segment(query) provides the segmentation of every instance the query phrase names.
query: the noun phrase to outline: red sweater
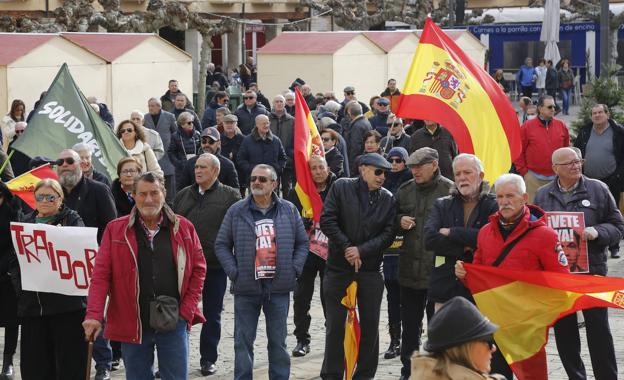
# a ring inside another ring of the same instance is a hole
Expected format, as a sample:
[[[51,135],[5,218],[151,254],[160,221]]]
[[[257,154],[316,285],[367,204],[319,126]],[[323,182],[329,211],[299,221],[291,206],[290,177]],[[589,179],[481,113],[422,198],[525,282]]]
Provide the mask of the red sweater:
[[[568,129],[563,121],[553,118],[546,127],[539,118],[535,118],[524,123],[521,128],[522,152],[514,162],[516,169],[520,175],[524,176],[530,170],[538,174],[546,176],[553,176],[552,164],[551,157],[553,152],[557,149],[570,146],[570,139]]]

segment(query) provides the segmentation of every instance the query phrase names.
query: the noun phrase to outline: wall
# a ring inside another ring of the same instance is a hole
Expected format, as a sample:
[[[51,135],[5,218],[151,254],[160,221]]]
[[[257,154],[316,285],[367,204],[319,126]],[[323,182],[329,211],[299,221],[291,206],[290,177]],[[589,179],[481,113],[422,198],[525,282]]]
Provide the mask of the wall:
[[[397,82],[397,87],[401,90],[404,86],[406,77],[412,62],[419,40],[416,34],[414,33],[405,38],[396,45],[388,53],[387,76],[386,81],[391,78],[395,79]]]
[[[267,98],[271,99],[276,95],[281,93],[289,87],[295,79],[299,77],[312,87],[313,92],[329,91],[332,87],[333,74],[332,65],[332,55],[300,55],[266,54],[258,53],[258,84],[261,91]]]
[[[354,86],[356,90],[356,97],[361,101],[367,104],[370,98],[375,95],[379,95],[386,87],[386,59],[385,52],[361,34],[353,39],[334,54],[334,58],[333,75],[334,79],[332,87],[338,99],[342,99],[343,91],[346,86]]]

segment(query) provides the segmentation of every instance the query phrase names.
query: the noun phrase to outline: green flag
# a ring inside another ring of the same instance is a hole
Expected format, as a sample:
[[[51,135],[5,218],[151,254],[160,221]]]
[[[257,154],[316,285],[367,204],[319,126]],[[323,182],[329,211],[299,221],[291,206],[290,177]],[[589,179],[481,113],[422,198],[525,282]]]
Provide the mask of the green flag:
[[[90,105],[74,81],[69,71],[68,66],[64,63],[51,85],[47,93],[41,101],[23,134],[12,146],[12,147],[30,157],[43,156],[56,159],[62,150],[70,148],[77,143],[82,142],[91,147],[93,154],[92,163],[95,170],[105,175],[111,180],[117,177],[116,168],[117,162],[128,154],[112,131]]]

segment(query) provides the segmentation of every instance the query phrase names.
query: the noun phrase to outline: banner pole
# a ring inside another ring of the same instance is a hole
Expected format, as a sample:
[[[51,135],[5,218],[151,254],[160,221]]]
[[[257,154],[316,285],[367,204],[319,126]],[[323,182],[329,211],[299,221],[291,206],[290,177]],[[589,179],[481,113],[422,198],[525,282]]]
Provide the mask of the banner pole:
[[[4,171],[4,170],[8,164],[11,158],[15,151],[13,148],[10,153],[8,155],[6,159],[0,168],[0,173],[1,175]]]

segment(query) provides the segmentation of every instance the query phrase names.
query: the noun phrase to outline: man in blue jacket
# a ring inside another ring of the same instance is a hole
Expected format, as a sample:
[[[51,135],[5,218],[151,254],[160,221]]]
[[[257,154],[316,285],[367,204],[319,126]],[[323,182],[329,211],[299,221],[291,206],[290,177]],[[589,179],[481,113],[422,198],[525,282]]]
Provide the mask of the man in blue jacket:
[[[531,98],[534,90],[535,82],[537,77],[535,69],[533,66],[532,58],[526,57],[525,64],[521,66],[517,74],[517,81],[522,91],[523,96]]]
[[[297,280],[303,269],[309,248],[309,242],[299,213],[293,204],[278,197],[274,192],[277,187],[277,173],[271,165],[259,164],[252,170],[250,178],[251,195],[235,204],[227,211],[215,243],[215,253],[231,282],[231,291],[234,295],[235,337],[235,370],[234,379],[251,379],[253,374],[253,349],[260,310],[265,314],[268,343],[269,372],[271,380],[287,380],[290,375],[290,358],[286,348],[287,322],[290,299],[290,292],[294,290]]]

